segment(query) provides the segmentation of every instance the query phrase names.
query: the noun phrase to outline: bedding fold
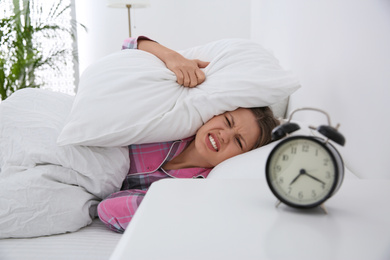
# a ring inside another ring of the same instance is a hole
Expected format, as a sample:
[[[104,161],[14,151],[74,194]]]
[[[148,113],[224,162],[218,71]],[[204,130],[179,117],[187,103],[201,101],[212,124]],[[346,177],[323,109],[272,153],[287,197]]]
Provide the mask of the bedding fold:
[[[16,92],[0,104],[0,238],[15,237],[34,237],[75,231],[89,224],[96,215],[96,207],[100,200],[120,189],[122,182],[128,171],[130,165],[127,147],[113,147],[109,148],[80,146],[59,146],[55,143],[70,111],[74,98],[68,95],[40,89],[24,89]]]

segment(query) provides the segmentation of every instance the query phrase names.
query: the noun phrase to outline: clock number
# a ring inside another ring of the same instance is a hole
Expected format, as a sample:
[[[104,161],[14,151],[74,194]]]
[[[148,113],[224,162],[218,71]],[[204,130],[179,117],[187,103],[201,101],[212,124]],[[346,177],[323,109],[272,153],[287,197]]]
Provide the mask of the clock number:
[[[328,171],[327,170],[325,178],[328,179],[332,178],[331,177],[331,173]]]
[[[282,177],[279,178],[279,183],[282,184],[284,183],[284,178]]]
[[[302,152],[308,152],[309,150],[309,145],[303,145],[302,148]]]
[[[292,188],[293,187],[288,187],[288,194],[291,194]]]
[[[304,195],[303,197],[303,193],[301,190],[298,194],[298,198],[301,199],[303,199]]]
[[[289,156],[285,154],[283,154],[282,159],[283,161],[287,161],[289,158]]]
[[[314,190],[312,190],[312,194],[311,192],[313,198],[317,197],[316,191]]]
[[[324,166],[328,166],[329,160],[329,158],[325,158],[327,159],[324,159]]]
[[[275,167],[275,171],[278,172],[280,172],[282,168],[281,167],[280,165],[276,165]]]
[[[291,147],[291,154],[296,154],[297,150],[297,147]]]

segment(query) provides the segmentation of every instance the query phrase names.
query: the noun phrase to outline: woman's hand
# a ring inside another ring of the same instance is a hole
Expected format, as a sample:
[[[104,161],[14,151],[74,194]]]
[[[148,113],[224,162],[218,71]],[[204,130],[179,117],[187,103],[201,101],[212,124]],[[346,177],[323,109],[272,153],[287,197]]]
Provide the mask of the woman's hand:
[[[175,73],[177,79],[177,83],[186,87],[191,87],[189,88],[195,87],[205,81],[205,75],[201,68],[205,68],[209,63],[209,62],[202,61],[197,59],[191,60],[184,57],[178,53],[173,52],[165,59],[165,63],[168,69]]]
[[[180,54],[157,43],[153,41],[147,40],[140,40],[138,43],[138,49],[143,50],[155,55],[159,58],[166,64],[167,68],[174,72],[177,78],[177,83],[186,87],[195,87],[205,81],[205,75],[201,68],[205,68],[210,62],[201,61],[196,59],[192,60],[188,59],[184,57]]]

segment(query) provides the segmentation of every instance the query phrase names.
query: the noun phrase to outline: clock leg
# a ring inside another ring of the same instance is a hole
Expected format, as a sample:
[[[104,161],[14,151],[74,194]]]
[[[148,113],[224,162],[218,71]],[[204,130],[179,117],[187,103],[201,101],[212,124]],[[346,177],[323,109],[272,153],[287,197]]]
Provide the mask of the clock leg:
[[[281,203],[280,199],[279,201],[278,199],[275,204],[276,209]]]
[[[328,214],[328,212],[325,206],[325,204],[321,204],[320,207],[324,212],[326,214]]]

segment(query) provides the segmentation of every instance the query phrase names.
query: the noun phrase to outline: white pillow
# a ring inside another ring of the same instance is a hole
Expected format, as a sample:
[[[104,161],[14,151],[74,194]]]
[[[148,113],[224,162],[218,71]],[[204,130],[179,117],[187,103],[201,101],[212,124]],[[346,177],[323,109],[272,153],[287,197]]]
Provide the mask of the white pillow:
[[[279,66],[277,59],[258,44],[248,40],[238,39],[225,39],[189,49],[181,52],[185,57],[196,58],[211,62],[204,70],[206,77],[206,81],[195,88],[188,88],[178,85],[174,73],[167,69],[164,63],[152,54],[138,50],[123,50],[112,54],[100,60],[88,68],[81,77],[78,92],[66,124],[57,140],[60,145],[73,144],[96,146],[120,146],[138,143],[144,143],[175,140],[193,135],[200,126],[215,115],[241,107],[248,107],[267,106],[283,100],[300,87],[296,78],[291,73],[284,70]]]
[[[221,163],[214,167],[210,173],[207,178],[211,179],[265,179],[265,171],[266,163],[268,156],[274,147],[278,142],[273,142],[266,145],[248,152],[231,158]]]
[[[272,142],[266,145],[248,152],[231,158],[221,163],[214,168],[210,173],[207,178],[224,179],[265,179],[265,173],[266,163],[269,155],[273,149],[282,139],[277,141]],[[309,129],[309,124],[301,122],[293,121],[299,125],[300,129],[292,133],[291,135],[319,136],[316,131]]]

